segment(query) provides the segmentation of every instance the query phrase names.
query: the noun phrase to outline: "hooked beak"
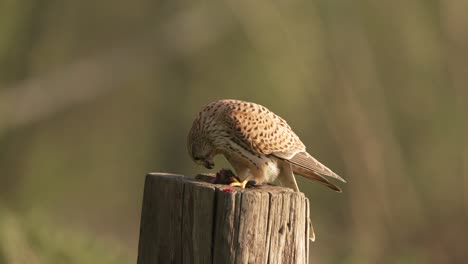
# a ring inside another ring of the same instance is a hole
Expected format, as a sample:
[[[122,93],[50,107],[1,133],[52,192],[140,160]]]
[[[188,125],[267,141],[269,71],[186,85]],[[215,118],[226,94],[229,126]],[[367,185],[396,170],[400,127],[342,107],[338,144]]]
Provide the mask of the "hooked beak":
[[[213,161],[207,160],[205,160],[203,165],[204,165],[205,168],[209,169],[213,169],[215,165]]]

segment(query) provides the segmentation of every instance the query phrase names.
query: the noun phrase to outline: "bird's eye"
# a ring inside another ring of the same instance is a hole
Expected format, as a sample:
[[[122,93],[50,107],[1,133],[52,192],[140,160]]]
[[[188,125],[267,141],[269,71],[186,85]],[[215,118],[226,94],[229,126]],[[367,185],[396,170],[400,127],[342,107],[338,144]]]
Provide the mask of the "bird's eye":
[[[196,161],[200,161],[202,159],[198,157],[194,157],[195,162]]]

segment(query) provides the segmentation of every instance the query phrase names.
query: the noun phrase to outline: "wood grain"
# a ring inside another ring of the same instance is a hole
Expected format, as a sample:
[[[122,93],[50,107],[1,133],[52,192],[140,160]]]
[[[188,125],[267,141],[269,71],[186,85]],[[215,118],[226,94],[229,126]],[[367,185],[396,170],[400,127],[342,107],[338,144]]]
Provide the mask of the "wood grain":
[[[153,173],[146,176],[141,220],[138,259],[138,264],[160,263],[308,263],[309,235],[309,202],[304,195],[286,188],[274,186],[264,186],[260,188],[242,189],[211,183],[180,175],[157,173]]]

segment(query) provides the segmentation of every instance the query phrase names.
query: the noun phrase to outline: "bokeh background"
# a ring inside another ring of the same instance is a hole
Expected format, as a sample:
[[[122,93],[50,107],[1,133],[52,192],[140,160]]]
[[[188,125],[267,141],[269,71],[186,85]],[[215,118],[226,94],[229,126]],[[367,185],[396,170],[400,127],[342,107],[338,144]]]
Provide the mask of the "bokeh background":
[[[312,263],[464,263],[468,257],[468,103],[468,2],[453,0],[378,1],[364,0],[221,1],[79,0],[0,0],[0,263],[135,263],[144,176],[149,171],[161,171],[193,175],[204,170],[193,165],[186,152],[185,140],[193,118],[201,107],[218,98],[236,98],[263,104],[287,120],[315,156],[347,180],[342,195],[300,179],[300,187],[311,200],[311,210],[318,240],[311,246]],[[217,169],[227,164],[219,157]]]

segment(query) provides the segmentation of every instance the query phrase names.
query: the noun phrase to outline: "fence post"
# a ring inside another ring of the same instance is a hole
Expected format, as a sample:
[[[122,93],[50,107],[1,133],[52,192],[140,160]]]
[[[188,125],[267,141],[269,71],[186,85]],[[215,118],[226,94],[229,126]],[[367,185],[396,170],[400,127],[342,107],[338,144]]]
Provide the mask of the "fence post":
[[[163,263],[308,263],[309,235],[309,201],[304,195],[286,188],[275,186],[243,189],[214,184],[179,175],[160,173],[151,173],[146,176],[141,219],[138,255],[138,264]]]

